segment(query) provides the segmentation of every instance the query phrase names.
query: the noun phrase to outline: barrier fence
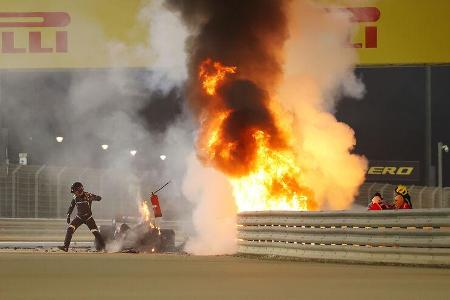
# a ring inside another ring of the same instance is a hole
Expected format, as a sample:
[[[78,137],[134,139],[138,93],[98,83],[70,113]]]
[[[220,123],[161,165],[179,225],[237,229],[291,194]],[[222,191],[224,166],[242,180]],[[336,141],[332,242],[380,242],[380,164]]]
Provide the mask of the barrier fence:
[[[412,200],[413,208],[450,208],[450,187],[441,188],[430,186],[424,186],[408,185],[408,191]],[[355,200],[355,203],[363,206],[367,205],[369,200],[371,199],[375,192],[380,192],[386,200],[392,202],[396,185],[383,183],[368,182],[363,184],[359,189],[359,193]]]
[[[105,170],[85,168],[47,166],[10,165],[0,165],[0,217],[15,218],[64,218],[71,200],[70,187],[74,181],[82,181],[87,191],[101,195],[108,205],[92,205],[96,216],[100,218],[113,218],[117,212],[127,215],[136,215],[138,210],[135,200],[138,194],[138,184],[128,179],[119,170]]]
[[[66,219],[51,219],[19,218],[0,218],[0,242],[63,242],[65,235],[67,226]],[[163,229],[171,229],[175,231],[176,244],[184,243],[187,238],[187,233],[190,225],[185,222],[178,222],[162,220],[158,220],[156,224],[159,227]],[[92,234],[85,225],[81,225],[77,230],[73,237],[73,242],[93,242],[94,238]],[[112,219],[96,219],[96,223],[100,228],[105,225],[112,225]],[[129,222],[130,227],[134,225]]]
[[[2,218],[0,221],[0,242],[22,242],[26,241],[53,242],[59,241],[60,243],[64,240],[67,224],[65,219],[56,219],[12,218]],[[92,234],[87,227],[83,225],[78,228],[76,233],[73,238],[73,241],[78,242],[82,242],[93,241],[93,237]],[[111,220],[95,220],[98,226],[106,225],[111,223]]]
[[[382,211],[287,212],[283,211],[245,212],[238,214],[238,253],[247,254],[290,257],[294,258],[348,262],[381,263],[411,264],[431,266],[450,266],[450,209],[418,209],[414,210]],[[63,241],[66,225],[64,219],[0,218],[0,242],[45,241]],[[160,220],[157,225],[162,228],[175,230],[178,245],[187,239],[188,223]],[[74,241],[83,242],[94,240],[91,234],[83,225],[74,236]],[[111,224],[111,220],[96,220],[100,226]]]
[[[270,255],[309,259],[351,262],[411,264],[450,266],[450,209],[415,209],[417,210],[378,211],[289,212],[274,211],[258,212],[248,212],[240,213],[238,217],[238,252],[242,254]]]
[[[88,191],[101,195],[108,204],[94,205],[95,215],[99,218],[113,218],[116,214],[129,215],[137,215],[138,210],[136,200],[139,196],[139,184],[128,178],[119,170],[106,170],[86,168],[24,165],[0,165],[0,217],[39,218],[64,218],[72,196],[69,191],[70,185],[75,181],[82,181]],[[450,188],[443,188],[419,186],[408,186],[414,208],[450,208]],[[395,185],[375,183],[365,183],[360,188],[359,193],[354,203],[365,207],[372,196],[375,192],[380,192],[387,201],[392,201]]]

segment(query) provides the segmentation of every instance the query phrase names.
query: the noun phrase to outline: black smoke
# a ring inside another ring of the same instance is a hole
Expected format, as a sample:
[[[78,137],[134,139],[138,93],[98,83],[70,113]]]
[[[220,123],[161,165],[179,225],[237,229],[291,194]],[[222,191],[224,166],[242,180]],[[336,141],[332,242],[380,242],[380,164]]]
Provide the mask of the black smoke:
[[[252,169],[252,162],[256,153],[256,142],[254,136],[255,131],[263,131],[268,138],[271,146],[280,147],[284,144],[283,139],[270,108],[270,95],[280,78],[282,70],[282,58],[281,51],[288,35],[286,13],[287,1],[271,0],[248,0],[244,1],[232,0],[215,1],[201,0],[168,0],[167,4],[171,9],[179,11],[188,27],[193,30],[186,46],[189,56],[188,66],[189,70],[188,91],[189,103],[200,123],[205,116],[213,118],[218,107],[229,112],[221,127],[223,145],[218,145],[218,151],[230,144],[234,145],[230,153],[231,158],[224,160],[216,155],[216,161],[210,162],[226,173],[233,175],[243,175]],[[198,67],[207,59],[221,62],[224,66],[237,66],[237,73],[219,88],[217,98],[222,104],[218,106],[203,90],[198,75]],[[199,158],[205,157],[201,152]]]

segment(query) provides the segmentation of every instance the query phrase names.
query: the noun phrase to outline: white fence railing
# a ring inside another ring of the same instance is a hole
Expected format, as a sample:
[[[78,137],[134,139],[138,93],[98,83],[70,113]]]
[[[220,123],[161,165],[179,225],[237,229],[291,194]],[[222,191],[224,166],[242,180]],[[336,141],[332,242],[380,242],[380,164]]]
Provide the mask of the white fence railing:
[[[274,211],[258,212],[245,212],[238,215],[238,253],[249,254],[283,256],[307,259],[375,263],[388,263],[450,266],[450,209],[418,209],[416,210],[386,211],[367,211],[362,212],[348,211],[322,212],[279,212]]]
[[[65,235],[67,226],[68,226],[65,219],[45,219],[23,218],[0,218],[0,242],[14,242],[37,241],[41,242],[58,241],[63,242]],[[74,236],[74,241],[84,242],[87,241],[93,241],[92,233],[88,230],[87,226],[82,225]],[[111,223],[111,220],[98,220],[97,218],[96,222],[98,226]]]
[[[55,241],[63,242],[65,235],[67,226],[66,219],[46,219],[42,218],[38,219],[32,218],[0,218],[0,242],[57,242]],[[186,222],[179,222],[162,220],[158,220],[157,225],[158,226],[163,229],[171,229],[175,231],[176,244],[180,244],[186,241],[188,228],[191,225]],[[84,224],[78,228],[76,233],[74,236],[73,241],[78,242],[92,242],[93,238],[92,234]],[[104,219],[96,219],[97,226],[112,225],[112,220]]]

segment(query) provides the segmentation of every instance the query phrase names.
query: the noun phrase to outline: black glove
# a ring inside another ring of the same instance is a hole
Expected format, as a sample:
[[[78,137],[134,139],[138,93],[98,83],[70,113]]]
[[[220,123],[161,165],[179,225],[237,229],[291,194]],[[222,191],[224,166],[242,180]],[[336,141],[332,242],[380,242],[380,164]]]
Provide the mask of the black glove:
[[[67,221],[66,219],[68,225],[69,223],[70,225],[70,215],[67,215]]]

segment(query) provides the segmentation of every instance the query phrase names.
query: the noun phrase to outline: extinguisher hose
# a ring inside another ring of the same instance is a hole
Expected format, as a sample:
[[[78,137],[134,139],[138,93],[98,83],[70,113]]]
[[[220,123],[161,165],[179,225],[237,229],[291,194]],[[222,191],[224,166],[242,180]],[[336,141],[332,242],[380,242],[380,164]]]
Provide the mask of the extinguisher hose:
[[[155,194],[161,190],[171,182],[172,181],[169,181],[166,183],[158,189],[155,191],[151,193],[154,194]]]

